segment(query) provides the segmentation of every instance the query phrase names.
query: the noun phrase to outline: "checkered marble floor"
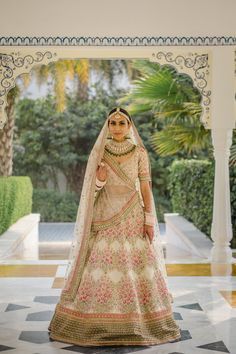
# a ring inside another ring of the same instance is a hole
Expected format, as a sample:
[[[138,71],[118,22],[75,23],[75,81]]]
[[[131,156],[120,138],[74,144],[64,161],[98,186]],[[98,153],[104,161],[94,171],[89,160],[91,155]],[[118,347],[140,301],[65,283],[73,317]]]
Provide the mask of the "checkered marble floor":
[[[62,283],[66,267],[66,261],[49,261],[14,262],[0,262],[0,352],[16,354],[87,353],[133,353],[137,352],[165,354],[193,354],[236,353],[236,296],[236,285],[235,266],[229,276],[212,276],[209,271],[210,264],[167,264],[169,286],[174,298],[173,308],[174,316],[180,327],[182,337],[180,341],[152,346],[137,346],[81,347],[51,340],[48,335],[47,327],[52,316],[61,291]]]

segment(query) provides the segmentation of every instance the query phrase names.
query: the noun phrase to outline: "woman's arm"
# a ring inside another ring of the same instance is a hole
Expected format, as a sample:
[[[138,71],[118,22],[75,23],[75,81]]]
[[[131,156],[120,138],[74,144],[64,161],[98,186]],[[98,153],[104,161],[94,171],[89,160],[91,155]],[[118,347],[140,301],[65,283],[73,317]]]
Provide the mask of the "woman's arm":
[[[103,161],[97,168],[96,173],[96,182],[95,189],[98,190],[102,189],[105,184],[106,184],[107,176],[107,168]]]
[[[145,219],[144,224],[144,236],[148,235],[150,241],[151,243],[154,236],[154,217],[152,207],[152,193],[150,185],[151,178],[149,164],[148,154],[145,148],[141,146],[139,149],[138,171],[138,175],[140,183],[140,189],[142,196],[144,204]]]
[[[149,181],[147,180],[145,181],[140,181],[140,188],[143,199],[145,210],[146,212],[150,212],[152,213],[151,193]]]
[[[140,181],[140,188],[144,204],[144,211],[149,213],[151,214],[153,213],[152,206],[151,191],[149,181]],[[151,243],[153,239],[154,235],[154,225],[148,225],[144,224],[144,235],[147,234]]]

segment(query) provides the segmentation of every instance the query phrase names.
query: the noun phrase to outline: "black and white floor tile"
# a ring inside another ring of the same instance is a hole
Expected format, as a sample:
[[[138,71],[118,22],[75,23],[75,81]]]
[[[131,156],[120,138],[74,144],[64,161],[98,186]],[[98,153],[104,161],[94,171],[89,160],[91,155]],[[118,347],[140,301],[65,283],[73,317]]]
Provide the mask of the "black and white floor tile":
[[[128,346],[82,347],[55,341],[50,339],[47,331],[48,325],[58,301],[61,289],[52,289],[53,278],[37,278],[37,282],[32,278],[21,278],[0,278],[0,353],[9,354],[54,354],[81,353],[91,354],[100,353],[132,353],[136,352],[166,354],[210,354],[229,353],[236,354],[236,309],[231,307],[221,295],[219,289],[231,289],[236,287],[236,280],[232,277],[169,277],[169,286],[174,297],[173,312],[176,320],[181,329],[182,337],[180,341],[153,346],[137,347]]]

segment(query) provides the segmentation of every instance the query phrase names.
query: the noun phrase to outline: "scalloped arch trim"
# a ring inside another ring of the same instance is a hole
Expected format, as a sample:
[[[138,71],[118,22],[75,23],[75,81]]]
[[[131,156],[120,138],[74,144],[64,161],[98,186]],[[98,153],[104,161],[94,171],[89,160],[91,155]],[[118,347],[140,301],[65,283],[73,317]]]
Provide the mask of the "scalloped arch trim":
[[[236,45],[236,37],[232,36],[207,37],[186,37],[188,36],[179,37],[175,36],[171,37],[132,37],[59,37],[29,37],[11,36],[9,37],[0,37],[0,46],[41,46],[45,45],[50,46],[162,46],[181,46],[217,46]]]

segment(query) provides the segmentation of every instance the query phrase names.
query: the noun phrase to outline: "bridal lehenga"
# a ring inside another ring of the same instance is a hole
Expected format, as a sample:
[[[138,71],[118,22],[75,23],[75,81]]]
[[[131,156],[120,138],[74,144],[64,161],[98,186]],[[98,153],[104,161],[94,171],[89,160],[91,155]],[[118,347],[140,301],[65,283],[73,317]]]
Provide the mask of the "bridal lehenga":
[[[88,163],[78,212],[74,238],[64,287],[49,327],[50,338],[64,342],[84,346],[131,345],[152,345],[179,340],[181,336],[180,330],[173,317],[172,306],[173,298],[168,289],[166,273],[161,244],[158,223],[155,224],[155,235],[152,243],[143,235],[144,215],[144,206],[140,190],[140,181],[145,180],[151,181],[150,164],[147,152],[133,123],[133,141],[129,142],[136,145],[128,159],[119,163],[109,151],[110,142],[106,139],[107,133],[107,127],[105,123],[103,128],[90,156]],[[95,166],[101,159],[106,163],[108,174],[107,182],[103,188],[97,192],[94,188]]]

